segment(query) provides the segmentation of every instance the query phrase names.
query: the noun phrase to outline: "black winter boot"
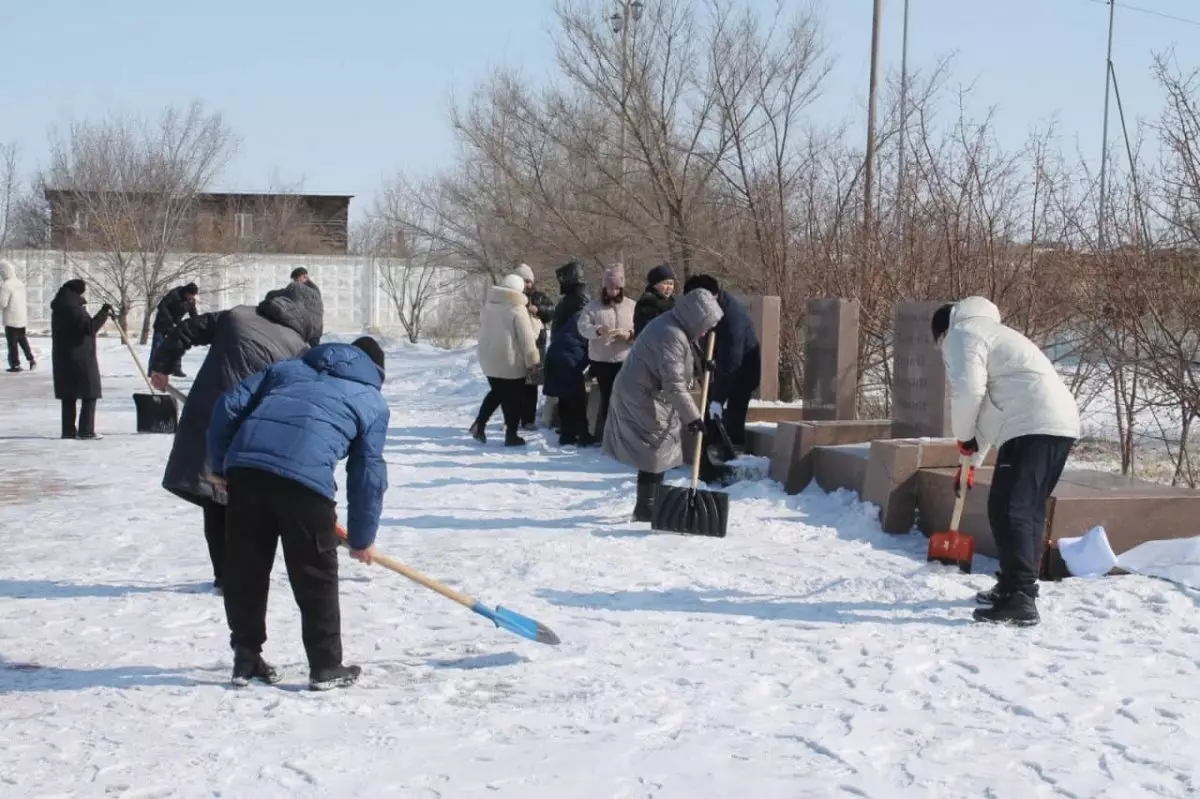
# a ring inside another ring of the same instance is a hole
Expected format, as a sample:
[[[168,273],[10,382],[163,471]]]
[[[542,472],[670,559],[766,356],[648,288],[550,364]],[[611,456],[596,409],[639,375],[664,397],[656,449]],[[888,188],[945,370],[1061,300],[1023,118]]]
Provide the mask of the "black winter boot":
[[[326,669],[323,669],[310,673],[310,690],[317,691],[324,691],[348,687],[356,683],[361,675],[362,669],[356,665],[346,666],[342,665]]]
[[[1021,591],[1017,591],[1011,594],[1000,596],[992,607],[982,607],[975,610],[973,616],[976,621],[1005,624],[1020,626],[1033,626],[1039,623],[1040,618],[1034,597]]]
[[[633,521],[639,523],[650,523],[652,520],[659,483],[639,480],[637,487],[637,497],[633,515]]]
[[[260,654],[236,647],[234,653],[234,663],[231,680],[232,685],[236,687],[246,687],[252,679],[268,684],[276,684],[282,679],[281,675],[277,669],[265,661]]]
[[[484,425],[477,419],[470,427],[469,432],[473,439],[482,444],[486,444],[487,440]]]
[[[521,447],[527,444],[526,440],[520,436],[515,431],[511,431],[506,434],[505,443],[505,447]]]

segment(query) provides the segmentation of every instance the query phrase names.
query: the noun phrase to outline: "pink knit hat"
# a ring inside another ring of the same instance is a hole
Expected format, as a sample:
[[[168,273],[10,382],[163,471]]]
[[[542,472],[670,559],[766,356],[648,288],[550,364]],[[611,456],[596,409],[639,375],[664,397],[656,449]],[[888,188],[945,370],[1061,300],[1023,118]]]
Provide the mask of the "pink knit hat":
[[[607,289],[625,288],[625,274],[623,265],[618,264],[605,269],[603,275],[603,286]]]

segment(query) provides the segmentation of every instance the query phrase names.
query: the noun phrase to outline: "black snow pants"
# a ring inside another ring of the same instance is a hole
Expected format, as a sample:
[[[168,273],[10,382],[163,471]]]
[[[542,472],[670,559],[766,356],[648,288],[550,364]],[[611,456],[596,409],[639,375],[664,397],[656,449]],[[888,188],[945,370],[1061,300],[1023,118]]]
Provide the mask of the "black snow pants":
[[[212,566],[215,583],[223,586],[223,580],[225,568],[226,544],[227,527],[226,522],[226,507],[210,498],[199,501],[203,514],[204,533]]]
[[[623,362],[603,362],[591,361],[590,374],[596,377],[601,397],[594,435],[597,439],[602,441],[604,437],[604,430],[614,384],[622,366]]]
[[[26,328],[5,326],[5,335],[7,347],[8,362],[10,369],[16,369],[20,367],[19,352],[23,352],[27,361],[32,365],[35,361],[27,336]]]
[[[486,427],[492,415],[498,407],[502,409],[507,437],[516,436],[521,422],[522,406],[525,397],[524,389],[528,386],[524,378],[513,379],[487,377],[491,389],[482,402],[476,421],[482,431]]]
[[[284,558],[293,595],[301,614],[302,638],[311,672],[343,665],[338,586],[338,563],[335,503],[295,482],[261,470],[231,468],[228,477],[229,504],[226,511],[227,528],[224,599],[232,646],[259,653],[266,639],[266,615],[270,580],[277,542],[282,541]]]
[[[61,437],[66,438],[90,438],[96,435],[95,423],[97,399],[61,399]]]
[[[522,390],[520,422],[522,426],[532,425],[536,424],[537,409],[539,396],[539,389],[537,385],[533,384],[526,384]]]
[[[560,444],[569,445],[577,443],[588,435],[587,402],[587,394],[578,397],[560,398],[557,407],[560,424]]]
[[[1047,503],[1062,473],[1075,439],[1048,435],[1028,435],[1011,439],[1000,447],[988,497],[988,515],[1000,562],[999,589],[1005,592],[1020,591],[1030,596],[1037,596],[1037,582],[1044,538]]]

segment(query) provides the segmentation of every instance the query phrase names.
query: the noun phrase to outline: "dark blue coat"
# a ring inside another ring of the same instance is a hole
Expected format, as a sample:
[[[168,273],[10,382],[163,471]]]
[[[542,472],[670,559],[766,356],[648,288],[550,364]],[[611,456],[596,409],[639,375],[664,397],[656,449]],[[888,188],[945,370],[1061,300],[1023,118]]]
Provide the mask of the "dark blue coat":
[[[335,465],[347,456],[348,541],[355,550],[374,544],[388,479],[383,453],[391,413],[380,391],[384,374],[365,352],[349,344],[326,344],[313,348],[300,358],[278,362],[250,377],[223,396],[214,409],[208,433],[209,469],[218,476],[238,467],[258,469],[290,479],[332,500],[336,498]]]
[[[721,291],[717,300],[725,315],[716,328],[716,350],[714,359],[716,366],[709,399],[723,404],[737,386],[744,392],[756,389],[761,381],[761,355],[760,346],[753,320],[743,300],[738,296],[727,291]]]
[[[589,363],[588,354],[588,342],[579,331],[578,322],[580,311],[576,311],[552,336],[546,357],[543,392],[547,396],[556,397],[560,399],[577,399],[586,395],[584,373]]]

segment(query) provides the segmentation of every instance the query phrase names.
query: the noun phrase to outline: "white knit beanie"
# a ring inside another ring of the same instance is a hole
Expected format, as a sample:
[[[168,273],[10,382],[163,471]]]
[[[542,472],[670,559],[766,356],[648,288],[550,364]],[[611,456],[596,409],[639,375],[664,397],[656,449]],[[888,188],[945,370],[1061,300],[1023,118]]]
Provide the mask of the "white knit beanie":
[[[536,282],[534,272],[529,265],[522,263],[514,270],[514,274],[518,275],[525,281],[532,283]]]
[[[501,284],[503,287],[520,293],[524,293],[525,287],[525,280],[518,274],[514,273],[509,275],[504,278]]]

